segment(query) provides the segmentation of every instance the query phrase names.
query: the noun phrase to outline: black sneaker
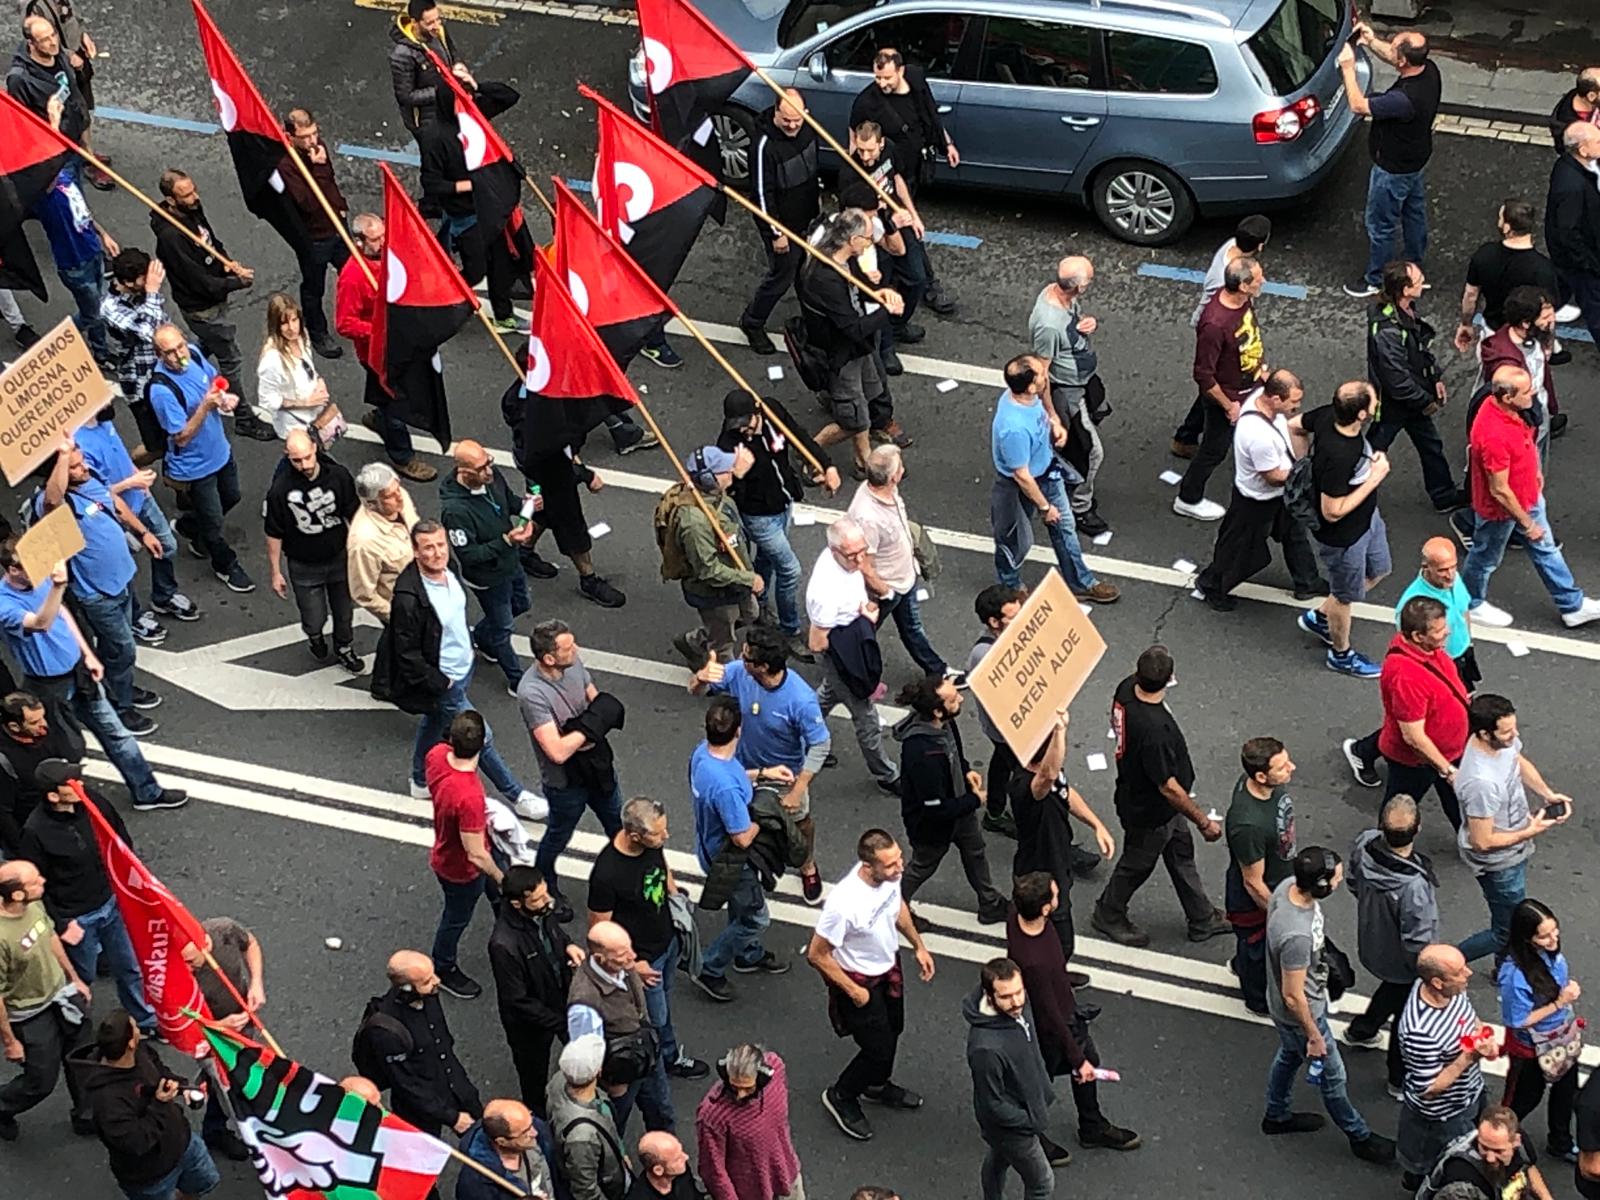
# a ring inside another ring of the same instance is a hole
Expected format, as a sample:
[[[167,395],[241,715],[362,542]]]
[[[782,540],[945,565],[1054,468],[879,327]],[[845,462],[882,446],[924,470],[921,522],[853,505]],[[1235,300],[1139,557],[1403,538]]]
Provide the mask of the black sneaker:
[[[18,1123],[14,1117],[9,1115],[0,1115],[0,1141],[13,1142],[18,1139],[20,1131]]]
[[[529,549],[519,552],[519,559],[523,572],[533,578],[544,579],[554,578],[559,572],[558,565],[545,559],[534,550]]]
[[[152,602],[152,609],[183,622],[199,621],[201,614],[199,608],[182,592],[174,594],[167,602]]]
[[[1355,779],[1362,786],[1370,788],[1379,787],[1383,781],[1374,764],[1365,762],[1356,751],[1357,739],[1345,739],[1342,744],[1343,753]]]
[[[703,1061],[680,1053],[679,1057],[665,1068],[667,1074],[674,1077],[689,1080],[697,1080],[705,1078],[710,1074],[710,1066]]]
[[[731,1002],[735,997],[732,989],[725,978],[719,977],[713,977],[703,973],[693,977],[693,981],[708,998],[720,1002]]]
[[[1374,1133],[1370,1133],[1365,1139],[1350,1139],[1350,1149],[1354,1156],[1364,1161],[1379,1165],[1388,1165],[1394,1163],[1396,1146],[1393,1140]]]
[[[846,1135],[857,1140],[865,1141],[873,1138],[873,1131],[857,1099],[848,1099],[838,1094],[835,1088],[831,1086],[822,1093],[822,1105]]]
[[[131,690],[132,704],[136,710],[152,710],[159,707],[163,702],[162,696],[154,691],[134,685]]]
[[[440,989],[455,997],[466,1000],[472,1000],[480,997],[483,991],[482,985],[465,974],[457,965],[439,975],[439,985]]]
[[[266,442],[277,441],[277,436],[272,426],[252,413],[245,412],[241,410],[234,422],[234,431],[237,435],[253,440]]]
[[[626,602],[626,596],[606,580],[596,574],[579,577],[579,589],[583,597],[602,607],[614,609],[622,607]]]
[[[896,324],[891,327],[891,335],[894,342],[900,344],[918,344],[926,339],[926,328],[913,322],[908,321],[902,324]]]
[[[1097,854],[1072,844],[1068,852],[1068,864],[1073,875],[1078,878],[1090,878],[1102,862],[1101,857]]]
[[[1112,941],[1121,945],[1139,948],[1148,946],[1150,942],[1149,934],[1130,920],[1125,914],[1117,918],[1104,913],[1097,903],[1092,910],[1091,919],[1091,926]]]
[[[575,917],[575,910],[571,903],[563,896],[557,896],[551,917],[556,923],[564,925],[571,922]]]
[[[760,960],[747,964],[734,961],[733,968],[736,972],[747,974],[784,975],[790,970],[791,964],[786,960],[780,960],[770,951],[766,951]]]
[[[1133,1131],[1107,1122],[1098,1126],[1087,1129],[1080,1129],[1078,1136],[1081,1145],[1086,1148],[1105,1148],[1120,1151],[1132,1151],[1142,1144],[1141,1136]]]
[[[1308,586],[1294,588],[1292,593],[1295,600],[1302,601],[1326,597],[1331,589],[1326,581],[1319,579],[1314,583]]]
[[[659,366],[668,369],[675,369],[682,366],[684,360],[668,342],[664,341],[656,345],[648,345],[643,347],[640,352],[644,357]]]
[[[1041,1134],[1038,1139],[1040,1147],[1052,1168],[1060,1168],[1068,1166],[1072,1161],[1071,1151]]]
[[[1302,1112],[1296,1112],[1285,1118],[1276,1120],[1264,1117],[1261,1122],[1261,1130],[1264,1134],[1273,1135],[1314,1132],[1321,1129],[1325,1123],[1324,1117],[1319,1114]]]
[[[924,1099],[919,1093],[891,1082],[882,1085],[865,1089],[863,1093],[863,1098],[888,1107],[909,1110],[915,1110],[923,1107]]]
[[[894,796],[899,796],[901,792],[899,776],[898,775],[893,779],[887,780],[880,778],[875,778],[875,783],[880,790]]]
[[[1091,980],[1090,976],[1087,973],[1068,968],[1066,972],[1069,984],[1076,989],[1089,987]]]
[[[214,572],[217,578],[224,583],[231,591],[241,594],[247,594],[255,591],[256,585],[240,564],[236,562],[228,573]]]
[[[1191,924],[1188,929],[1188,939],[1192,942],[1198,943],[1233,932],[1233,926],[1222,911],[1214,909],[1209,918],[1199,924]]]
[[[892,345],[889,350],[881,356],[885,374],[891,377],[898,377],[904,374],[904,366]]]
[[[982,820],[982,827],[985,831],[1016,840],[1018,836],[1017,827],[1013,816],[1009,811],[996,814],[986,813]]]
[[[349,673],[353,675],[361,675],[364,670],[364,663],[361,657],[354,652],[353,647],[344,647],[336,650],[336,659],[339,665]]]
[[[1092,538],[1112,530],[1109,525],[1094,509],[1088,511],[1080,514],[1074,513],[1075,525],[1078,533],[1082,536]]]
[[[320,634],[308,640],[308,647],[314,658],[321,662],[325,662],[328,656],[329,648],[326,638]]]
[[[317,355],[327,359],[334,360],[342,358],[344,353],[342,346],[326,333],[313,337],[311,339],[313,349]]]
[[[764,328],[752,325],[741,324],[740,329],[752,350],[759,354],[766,355],[774,355],[779,352],[777,347]]]
[[[249,1161],[252,1157],[252,1152],[248,1145],[235,1133],[230,1129],[205,1135],[204,1140],[208,1147],[230,1161],[241,1162]]]
[[[1344,294],[1352,298],[1364,299],[1376,296],[1380,290],[1377,286],[1367,282],[1365,278],[1361,277],[1354,282],[1343,285]]]
[[[41,334],[29,324],[24,323],[13,330],[13,336],[19,348],[26,349],[31,347],[41,340]]]
[[[1449,517],[1449,523],[1454,534],[1464,549],[1468,550],[1472,549],[1476,523],[1475,513],[1469,509],[1462,509],[1451,513]]]
[[[823,768],[826,769],[837,767],[838,763],[838,759],[835,753],[831,752],[825,756],[823,763]]]
[[[1569,415],[1565,412],[1553,414],[1550,418],[1550,438],[1556,438],[1563,436],[1568,426]],[[1562,355],[1557,354],[1550,357],[1551,365],[1563,365],[1558,360]],[[1568,356],[1566,361],[1570,361],[1570,352],[1562,351]]]
[[[939,281],[935,280],[923,297],[922,306],[943,317],[952,316],[956,311],[957,306],[954,299],[943,287]]]
[[[169,633],[156,619],[152,612],[142,612],[131,624],[131,631],[134,637],[140,644],[153,647],[163,645]]]
[[[140,738],[152,735],[159,729],[159,724],[136,710],[117,714],[123,725],[132,736]]]
[[[148,801],[134,800],[132,806],[137,811],[150,811],[181,808],[189,802],[189,797],[185,790],[168,788],[161,791],[156,798]]]
[[[93,1119],[74,1115],[70,1119],[70,1126],[74,1135],[81,1137],[97,1136],[98,1130]]]
[[[1003,903],[1000,907],[991,909],[980,908],[977,915],[977,920],[980,925],[992,925],[1003,924],[1008,918],[1008,909]]]

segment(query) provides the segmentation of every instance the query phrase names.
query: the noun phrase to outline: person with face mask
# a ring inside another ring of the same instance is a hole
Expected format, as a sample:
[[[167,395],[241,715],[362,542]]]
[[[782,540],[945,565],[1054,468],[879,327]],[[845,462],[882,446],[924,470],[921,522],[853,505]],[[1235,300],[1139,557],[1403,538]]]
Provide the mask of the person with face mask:
[[[1365,1011],[1351,1019],[1344,1040],[1351,1046],[1376,1047],[1381,1026],[1392,1019],[1386,1066],[1391,1097],[1403,1088],[1404,1076],[1397,1024],[1417,974],[1417,955],[1437,939],[1439,926],[1438,883],[1431,860],[1414,845],[1421,826],[1417,800],[1401,792],[1386,799],[1380,811],[1378,826],[1361,832],[1353,842],[1348,865],[1348,881],[1358,904],[1357,949],[1359,961],[1378,980]]]
[[[791,1138],[786,1064],[778,1054],[750,1042],[731,1048],[717,1064],[719,1079],[698,1105],[696,1123],[700,1176],[711,1200],[804,1200],[801,1166]]]
[[[1548,467],[1549,440],[1566,424],[1566,416],[1559,413],[1551,361],[1554,356],[1556,319],[1552,295],[1532,286],[1520,286],[1509,292],[1502,306],[1502,323],[1496,332],[1482,341],[1478,348],[1482,380],[1492,380],[1496,371],[1504,365],[1526,370],[1532,384],[1534,401],[1526,416],[1533,426],[1542,467]]]
[[[547,1117],[546,1096],[551,1048],[556,1039],[566,1042],[566,1010],[572,970],[586,956],[582,948],[573,945],[559,922],[553,919],[554,903],[542,873],[535,867],[518,865],[507,868],[501,882],[502,901],[488,945],[498,1010],[525,1103],[542,1117]]]

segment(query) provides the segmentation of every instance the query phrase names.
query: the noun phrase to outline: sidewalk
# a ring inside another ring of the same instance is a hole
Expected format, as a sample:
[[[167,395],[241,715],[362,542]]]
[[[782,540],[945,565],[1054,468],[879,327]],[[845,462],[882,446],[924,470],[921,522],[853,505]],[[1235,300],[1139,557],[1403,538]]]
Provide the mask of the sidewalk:
[[[1446,110],[1542,124],[1559,98],[1572,87],[1578,69],[1600,63],[1600,38],[1590,21],[1574,13],[1585,4],[1564,4],[1557,0],[1438,0],[1413,23],[1374,17],[1374,26],[1385,38],[1404,29],[1415,29],[1427,35],[1444,77],[1444,97]]]

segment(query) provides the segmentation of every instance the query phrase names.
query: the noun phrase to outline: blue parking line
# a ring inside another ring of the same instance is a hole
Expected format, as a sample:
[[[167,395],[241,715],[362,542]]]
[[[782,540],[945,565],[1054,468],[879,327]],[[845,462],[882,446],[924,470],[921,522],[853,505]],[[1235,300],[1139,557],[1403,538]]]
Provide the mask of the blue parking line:
[[[588,194],[592,192],[592,185],[590,181],[576,178],[565,178],[564,182],[569,189],[579,193]]]
[[[411,166],[420,166],[420,157],[416,153],[342,143],[337,146],[337,153],[352,157],[382,161]]]
[[[1150,263],[1142,263],[1136,273],[1140,276],[1198,284],[1204,284],[1205,272],[1197,269]],[[1263,285],[1263,293],[1299,300],[1308,300],[1308,289],[1302,285],[1268,282]]]
[[[1595,339],[1588,329],[1580,326],[1566,325],[1561,325],[1557,327],[1557,335],[1563,340],[1577,341],[1594,344]]]
[[[95,109],[96,117],[114,121],[166,128],[209,135],[221,132],[220,127],[217,123],[194,121],[183,118],[151,114],[114,107],[100,106]]]
[[[976,249],[982,245],[983,239],[970,235],[930,230],[925,233],[924,242],[928,244],[951,246],[964,249]]]

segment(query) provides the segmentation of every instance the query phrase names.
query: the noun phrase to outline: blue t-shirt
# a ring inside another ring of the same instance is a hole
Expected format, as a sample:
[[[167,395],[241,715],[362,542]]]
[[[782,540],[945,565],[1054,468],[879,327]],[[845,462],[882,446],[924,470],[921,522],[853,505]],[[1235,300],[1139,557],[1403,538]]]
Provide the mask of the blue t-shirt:
[[[45,232],[57,269],[69,269],[81,266],[103,254],[103,246],[81,189],[68,168],[63,170],[35,206],[34,212]]]
[[[1458,571],[1449,590],[1436,587],[1419,574],[1401,595],[1395,610],[1397,626],[1400,612],[1407,601],[1416,596],[1427,596],[1438,600],[1446,609],[1448,633],[1445,649],[1450,658],[1459,658],[1472,644],[1467,612],[1470,604],[1470,596]]]
[[[74,440],[94,474],[109,487],[135,474],[137,470],[117,428],[107,419],[80,427],[74,434]],[[124,501],[135,514],[140,513],[149,495],[148,489],[130,488],[122,493]]]
[[[159,369],[160,373],[177,384],[179,395],[175,396],[172,388],[154,379],[149,388],[151,406],[155,416],[170,438],[182,430],[203,401],[217,372],[191,344],[189,365],[184,371],[175,373],[163,364]],[[219,412],[213,409],[206,417],[195,436],[183,447],[178,447],[175,440],[169,440],[164,462],[166,473],[176,481],[193,481],[216,473],[230,460],[231,451]]]
[[[1532,1045],[1532,1039],[1522,1026],[1534,1010],[1550,1002],[1536,999],[1526,976],[1514,960],[1508,957],[1501,965],[1498,980],[1503,1022],[1524,1046]],[[1539,950],[1558,990],[1566,986],[1570,976],[1567,960],[1562,954],[1551,955]],[[1563,1006],[1532,1027],[1541,1034],[1554,1034],[1573,1018],[1572,1006]]]
[[[71,590],[76,596],[85,599],[120,595],[138,572],[122,526],[117,518],[113,497],[105,484],[91,475],[90,479],[69,488],[62,502],[72,510],[86,546],[69,560]],[[35,499],[35,516],[43,516],[44,498],[42,490]]]
[[[1008,477],[1019,467],[1025,467],[1036,478],[1044,474],[1050,466],[1053,454],[1048,416],[1041,401],[1037,399],[1030,405],[1018,404],[1007,391],[1001,393],[992,424],[992,453],[995,469],[1001,476]]]
[[[44,608],[51,585],[48,579],[29,590],[20,590],[4,579],[0,579],[0,633],[10,654],[27,676],[59,676],[72,671],[81,659],[80,648],[66,621],[59,616],[46,631],[28,632],[23,627],[24,618]]]
[[[742,833],[752,825],[748,810],[754,789],[744,767],[737,760],[725,761],[711,754],[708,743],[702,741],[692,754],[689,769],[689,779],[693,802],[697,854],[702,870],[709,870],[711,862],[723,848],[730,833]]]
[[[815,691],[794,670],[787,670],[779,687],[768,690],[753,677],[741,660],[727,664],[723,680],[709,689],[710,693],[732,695],[740,705],[742,720],[736,758],[748,770],[782,765],[799,774],[809,749],[831,740]]]

